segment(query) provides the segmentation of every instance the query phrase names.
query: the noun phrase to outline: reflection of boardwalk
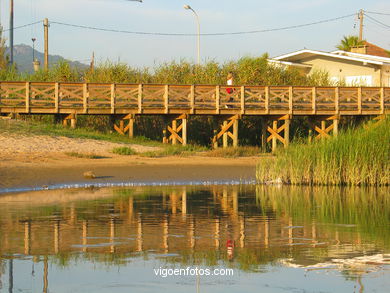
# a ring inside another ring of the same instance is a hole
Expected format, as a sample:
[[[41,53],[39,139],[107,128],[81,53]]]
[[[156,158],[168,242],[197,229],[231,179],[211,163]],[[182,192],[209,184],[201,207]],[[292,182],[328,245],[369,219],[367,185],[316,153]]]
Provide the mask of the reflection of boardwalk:
[[[229,86],[234,92],[227,94],[227,86],[203,85],[110,84],[37,82],[0,82],[0,114],[55,114],[66,126],[69,120],[72,127],[76,126],[77,116],[86,114],[99,115],[109,115],[114,119],[119,120],[119,124],[114,124],[114,129],[119,133],[133,136],[135,115],[163,115],[168,123],[164,132],[164,142],[187,144],[187,121],[190,115],[211,115],[222,118],[212,140],[216,147],[220,139],[225,147],[230,137],[234,146],[238,146],[238,124],[241,117],[247,115],[263,117],[265,123],[262,130],[264,143],[272,140],[274,146],[278,140],[286,146],[289,142],[289,128],[291,119],[295,116],[307,116],[312,119],[313,129],[319,138],[327,136],[332,132],[337,135],[340,116],[384,115],[390,113],[390,88],[334,87],[276,86]]]
[[[62,204],[60,208],[47,213],[49,207],[36,207],[31,211],[24,211],[19,214],[8,214],[3,210],[0,217],[1,232],[0,239],[0,251],[2,255],[10,253],[15,254],[35,255],[58,254],[81,251],[108,254],[115,254],[152,251],[181,254],[185,251],[207,251],[211,249],[226,253],[226,241],[234,241],[236,249],[269,249],[277,255],[286,256],[298,253],[297,248],[314,249],[318,247],[327,247],[328,255],[336,256],[339,250],[342,254],[349,253],[345,248],[351,246],[351,252],[362,247],[370,249],[367,245],[361,244],[361,234],[347,232],[333,227],[331,231],[322,225],[318,225],[315,219],[297,223],[291,215],[276,215],[274,210],[269,206],[256,204],[253,197],[249,197],[237,186],[214,186],[193,197],[193,190],[183,187],[172,189],[166,189],[159,194],[146,198],[139,197],[130,189],[129,196],[105,200],[107,191],[111,194],[112,190],[93,190],[96,198],[100,192],[104,200],[100,203],[91,202],[80,206],[76,203]],[[63,191],[49,191],[53,201],[56,192],[63,199]],[[87,191],[73,191],[73,196],[78,192],[82,194]]]

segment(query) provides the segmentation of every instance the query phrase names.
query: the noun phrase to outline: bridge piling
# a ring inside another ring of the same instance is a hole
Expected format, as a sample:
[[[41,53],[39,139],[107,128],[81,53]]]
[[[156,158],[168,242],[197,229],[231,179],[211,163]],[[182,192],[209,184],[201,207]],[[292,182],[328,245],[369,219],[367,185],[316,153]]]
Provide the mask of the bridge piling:
[[[275,152],[277,147],[277,142],[279,141],[283,144],[285,148],[288,147],[290,139],[289,133],[290,131],[290,127],[291,115],[287,114],[288,115],[278,116],[273,117],[270,119],[272,122],[272,128],[266,124],[264,125],[264,129],[270,134],[267,138],[266,141],[267,143],[272,141],[272,152]],[[281,121],[283,125],[279,126],[279,125],[279,121]],[[265,130],[264,130],[263,131],[263,136],[264,138],[264,134]],[[282,133],[283,131],[283,135],[282,137]]]
[[[129,138],[133,138],[134,136],[134,131],[135,115],[133,114],[127,114],[129,115],[124,115],[120,116],[119,125],[119,127],[115,122],[115,117],[113,120],[113,124],[114,130],[118,132],[119,134],[124,135],[127,133],[128,133]],[[126,121],[128,121],[127,125],[125,126]]]
[[[314,118],[310,123],[312,128],[316,134],[315,138],[316,140],[325,138],[330,137],[331,133],[332,134],[337,137],[338,131],[339,117],[338,115],[335,115],[331,116],[319,116]]]
[[[184,147],[187,143],[187,122],[188,118],[187,114],[183,114],[179,115],[169,116],[166,123],[166,129],[163,130],[163,143],[167,143],[171,142],[173,146],[178,143],[182,144]]]
[[[229,144],[229,138],[231,139],[233,147],[237,147],[238,145],[238,122],[241,116],[237,115],[232,115],[234,116],[229,116],[226,118],[222,118],[222,126],[220,122],[219,124],[221,128],[219,131],[217,130],[214,131],[214,137],[212,138],[212,142],[213,148],[218,148],[218,141],[222,136],[222,144],[223,148],[227,148]],[[230,130],[232,127],[232,131]]]

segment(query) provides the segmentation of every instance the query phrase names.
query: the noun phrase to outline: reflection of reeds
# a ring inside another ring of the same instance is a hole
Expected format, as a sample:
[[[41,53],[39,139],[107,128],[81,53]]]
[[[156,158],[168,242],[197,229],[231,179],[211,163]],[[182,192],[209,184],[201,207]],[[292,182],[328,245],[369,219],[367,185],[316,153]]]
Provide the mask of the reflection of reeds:
[[[257,171],[257,177],[259,181],[263,182],[280,178],[284,181],[292,184],[327,185],[390,185],[390,120],[388,119],[375,126],[353,130],[349,130],[335,138],[319,141],[310,145],[300,144],[292,145],[286,150],[279,153],[275,159],[264,160],[258,164]]]
[[[286,187],[258,186],[256,192],[257,202],[262,209],[269,207],[279,215],[291,216],[295,220],[301,220],[308,223],[312,218],[317,223],[324,223],[333,224],[335,229],[341,225],[354,225],[363,236],[371,240],[375,240],[384,245],[390,244],[390,233],[384,233],[389,224],[390,212],[390,197],[387,196],[390,190],[388,187],[376,188],[344,187],[346,188],[332,187]]]

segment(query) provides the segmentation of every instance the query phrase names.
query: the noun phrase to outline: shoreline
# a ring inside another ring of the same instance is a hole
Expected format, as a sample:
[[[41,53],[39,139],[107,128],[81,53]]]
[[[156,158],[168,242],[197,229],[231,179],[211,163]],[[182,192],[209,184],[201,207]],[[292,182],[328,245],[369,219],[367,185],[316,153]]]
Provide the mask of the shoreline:
[[[178,182],[205,181],[209,182],[222,181],[254,181],[256,176],[256,167],[259,157],[223,158],[195,156],[185,157],[176,157],[148,158],[137,156],[114,156],[102,159],[90,159],[74,158],[61,154],[36,158],[12,159],[0,162],[0,190],[22,188],[33,189],[39,188],[43,189],[49,186],[73,184],[86,184],[90,185],[116,183],[124,182],[129,183]],[[83,177],[83,173],[90,171],[96,175],[96,179],[88,179]]]

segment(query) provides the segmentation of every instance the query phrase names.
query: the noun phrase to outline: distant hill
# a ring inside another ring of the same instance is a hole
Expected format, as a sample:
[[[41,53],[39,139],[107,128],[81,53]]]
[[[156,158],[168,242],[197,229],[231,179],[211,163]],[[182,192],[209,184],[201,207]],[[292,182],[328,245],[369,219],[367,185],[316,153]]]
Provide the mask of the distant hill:
[[[33,58],[32,47],[24,44],[14,45],[14,60],[17,65],[18,70],[21,72],[29,72],[29,73],[33,72],[33,67],[32,62]],[[80,69],[85,69],[89,67],[89,66],[80,62],[76,61],[71,61],[66,59],[61,56],[57,55],[49,55],[49,67],[54,65],[61,61],[65,61],[69,63],[72,67]],[[34,49],[34,54],[36,59],[37,59],[41,62],[41,66],[43,67],[44,61],[44,54]],[[7,54],[9,54],[9,48],[7,48]]]

